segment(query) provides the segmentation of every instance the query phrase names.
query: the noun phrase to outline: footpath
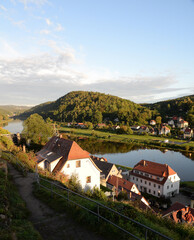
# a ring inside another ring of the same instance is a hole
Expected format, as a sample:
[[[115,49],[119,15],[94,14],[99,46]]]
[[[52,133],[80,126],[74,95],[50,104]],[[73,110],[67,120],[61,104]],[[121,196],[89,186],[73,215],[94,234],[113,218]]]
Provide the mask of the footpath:
[[[60,215],[43,203],[33,195],[33,184],[35,181],[34,173],[27,173],[26,177],[22,176],[20,172],[15,169],[11,164],[8,164],[9,173],[13,178],[14,183],[15,183],[21,196],[26,203],[27,207],[31,214],[29,220],[33,223],[34,227],[38,230],[43,239],[48,240],[83,240],[81,239],[88,240],[103,240],[103,238],[90,231],[82,226],[80,226],[70,217],[65,214]]]

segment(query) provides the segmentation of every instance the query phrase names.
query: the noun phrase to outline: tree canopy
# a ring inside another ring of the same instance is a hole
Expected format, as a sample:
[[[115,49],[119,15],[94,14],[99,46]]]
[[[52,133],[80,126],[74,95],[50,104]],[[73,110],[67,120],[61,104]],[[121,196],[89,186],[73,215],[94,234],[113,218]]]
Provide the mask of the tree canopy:
[[[49,137],[51,137],[53,134],[53,129],[51,124],[45,122],[41,115],[36,114],[32,114],[31,116],[27,118],[24,122],[24,129],[22,133],[24,134],[27,139],[29,139],[35,143],[38,144],[47,142]]]

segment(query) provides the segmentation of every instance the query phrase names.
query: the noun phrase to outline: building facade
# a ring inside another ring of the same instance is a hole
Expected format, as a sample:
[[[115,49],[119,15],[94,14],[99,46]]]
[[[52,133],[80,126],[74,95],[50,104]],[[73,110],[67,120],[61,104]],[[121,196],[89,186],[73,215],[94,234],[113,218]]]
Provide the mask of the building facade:
[[[130,173],[130,181],[136,184],[136,185],[141,192],[145,192],[154,196],[159,197],[163,196],[166,197],[170,197],[175,195],[179,193],[180,179],[176,172],[166,164],[161,164],[145,160],[141,160],[138,164],[135,165],[133,169]]]

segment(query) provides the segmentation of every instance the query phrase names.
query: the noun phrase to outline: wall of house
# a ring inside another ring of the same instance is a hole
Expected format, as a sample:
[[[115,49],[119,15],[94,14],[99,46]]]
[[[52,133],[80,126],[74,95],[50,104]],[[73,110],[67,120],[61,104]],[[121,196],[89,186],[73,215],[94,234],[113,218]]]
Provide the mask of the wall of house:
[[[57,164],[61,158],[62,157],[59,158],[54,161],[50,163],[50,171],[52,172]]]
[[[168,197],[172,196],[173,192],[174,194],[178,194],[179,192],[180,183],[180,179],[177,174],[176,174],[169,176],[167,180],[164,185],[164,189],[163,192],[164,196]]]
[[[89,158],[85,158],[87,159],[83,159],[71,160],[67,161],[63,168],[62,168],[61,172],[70,177],[71,177],[72,174],[76,174],[77,175],[81,185],[83,189],[91,188],[91,189],[96,186],[96,187],[100,188],[100,172],[94,165]],[[91,181],[90,183],[86,183],[87,177],[88,177],[91,176]],[[76,167],[76,161],[80,161],[81,163],[80,167]]]
[[[107,176],[106,181],[108,180],[109,176],[114,175],[118,177],[123,178],[122,174],[120,173],[119,172],[119,171],[115,165],[113,165],[111,170]]]
[[[38,163],[38,167],[42,168],[43,170],[44,168],[44,164],[45,160],[41,161],[43,162]]]
[[[144,179],[140,177],[138,177],[131,175],[130,177],[130,181],[136,184],[137,187],[139,191],[143,192],[147,192],[149,194],[153,195],[157,197],[161,197],[159,196],[163,195],[163,186],[160,184],[153,182],[151,179],[149,180]]]

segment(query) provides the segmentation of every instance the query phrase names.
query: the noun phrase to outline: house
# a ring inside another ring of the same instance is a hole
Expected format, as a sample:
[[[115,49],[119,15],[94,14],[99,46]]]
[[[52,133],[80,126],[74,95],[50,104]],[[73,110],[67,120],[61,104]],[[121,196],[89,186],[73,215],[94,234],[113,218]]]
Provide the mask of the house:
[[[150,208],[148,201],[143,197],[135,184],[131,182],[117,176],[111,175],[113,176],[110,176],[107,182],[107,188],[111,189],[111,190],[117,194],[118,194],[122,191],[126,192],[128,195],[128,199],[132,201],[136,201],[137,199],[140,203],[141,201],[141,208],[148,209],[146,208]]]
[[[117,126],[113,126],[112,129],[113,130],[119,130],[120,128],[120,126],[118,124]]]
[[[95,164],[101,171],[100,177],[101,179],[101,184],[104,186],[106,186],[106,183],[109,177],[110,176],[114,175],[119,177],[122,178],[121,171],[121,170],[119,171],[115,165],[116,164],[108,163],[107,161],[103,161],[94,159],[93,160]]]
[[[182,118],[179,122],[178,120],[177,127],[180,128],[188,127],[188,122],[183,120]]]
[[[135,132],[136,131],[137,132],[140,128],[140,126],[134,125],[135,126],[131,126],[131,129]]]
[[[155,135],[159,134],[158,133],[158,129],[156,128],[152,128],[152,126],[149,130],[150,134]]]
[[[175,125],[174,119],[173,121],[172,119],[168,121],[168,125],[172,126],[173,128]]]
[[[149,128],[146,126],[141,126],[138,131],[140,133],[148,133],[149,132]]]
[[[169,166],[166,164],[162,164],[145,160],[142,160],[136,164],[130,173],[130,181],[136,184],[136,185],[141,192],[145,192],[154,196],[158,197],[162,196],[167,197],[175,196],[174,195],[179,193],[180,179],[176,172]]]
[[[83,123],[77,123],[75,126],[78,128],[86,128],[86,125]]]
[[[170,129],[166,126],[162,126],[162,127],[159,132],[160,135],[165,135],[169,133],[170,133]]]
[[[150,125],[155,126],[156,125],[156,121],[154,120],[150,120]]]
[[[184,138],[193,138],[193,129],[189,128],[186,128],[184,132]]]
[[[190,223],[194,223],[194,209],[190,207],[188,207],[181,203],[177,202],[176,201],[173,205],[164,212],[163,213],[163,217],[167,217],[171,219],[177,223],[185,222]],[[190,218],[187,217],[188,213],[190,213]]]
[[[58,172],[62,173],[69,178],[74,174],[77,175],[81,185],[84,189],[88,188],[92,188],[95,186],[100,188],[100,173],[101,171],[96,165],[90,157],[89,153],[81,148],[75,141],[64,139],[60,137],[52,137],[47,143],[37,154],[37,166],[43,169],[46,169],[54,173],[58,173]]]

